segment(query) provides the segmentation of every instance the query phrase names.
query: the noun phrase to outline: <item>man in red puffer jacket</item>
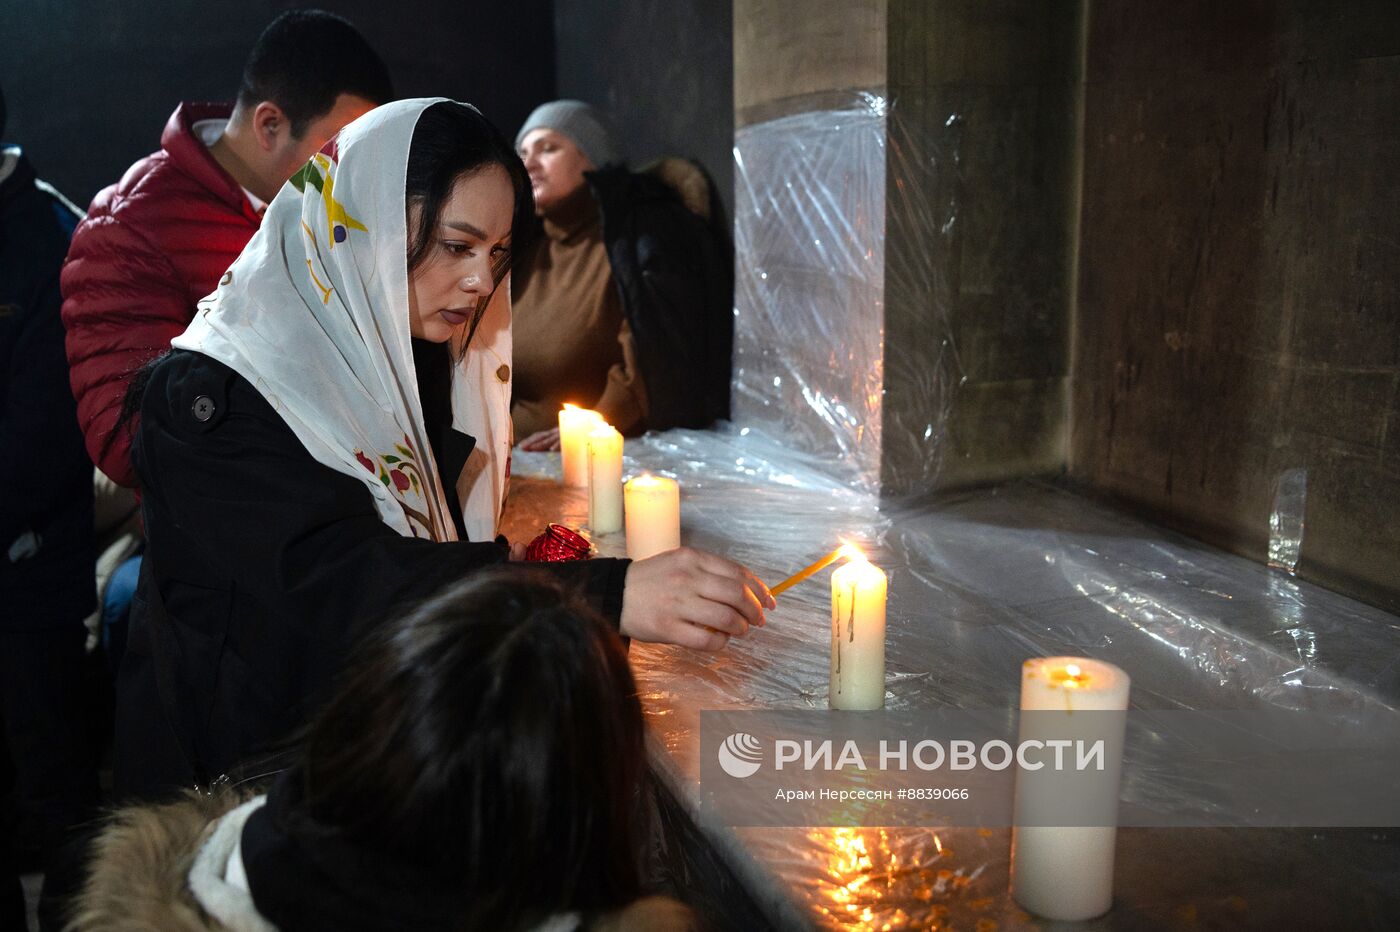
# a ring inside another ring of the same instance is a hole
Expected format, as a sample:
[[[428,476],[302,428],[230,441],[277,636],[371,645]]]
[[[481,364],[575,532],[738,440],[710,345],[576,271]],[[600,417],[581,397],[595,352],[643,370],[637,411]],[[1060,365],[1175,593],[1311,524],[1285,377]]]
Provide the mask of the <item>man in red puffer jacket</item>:
[[[174,111],[161,136],[161,150],[135,163],[117,184],[99,193],[75,233],[61,279],[67,356],[86,448],[99,469],[122,486],[137,487],[130,456],[131,428],[116,429],[132,373],[165,350],[193,319],[197,301],[214,291],[219,279],[258,229],[261,212],[286,180],[342,126],[393,96],[389,74],[381,59],[348,21],[318,10],[284,13],[265,29],[247,60],[235,105],[183,103]]]

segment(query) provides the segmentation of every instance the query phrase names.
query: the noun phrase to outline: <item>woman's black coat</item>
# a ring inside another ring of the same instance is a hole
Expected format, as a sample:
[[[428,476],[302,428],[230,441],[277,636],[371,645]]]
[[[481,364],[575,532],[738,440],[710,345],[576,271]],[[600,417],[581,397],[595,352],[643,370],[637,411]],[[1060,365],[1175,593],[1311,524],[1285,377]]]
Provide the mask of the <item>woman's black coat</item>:
[[[149,544],[132,616],[132,633],[118,681],[116,777],[120,795],[153,798],[178,787],[207,782],[269,752],[307,720],[363,631],[478,567],[507,560],[504,541],[439,543],[402,536],[381,522],[365,484],[315,461],[257,389],[227,366],[195,352],[174,351],[153,369],[146,387],[133,460],[143,488],[143,514]],[[443,359],[423,386],[428,432],[442,475],[457,476],[475,442],[452,429],[446,405],[427,402],[447,395],[445,359],[415,347],[415,357]],[[627,561],[549,564],[549,570],[578,580],[592,603],[615,622],[620,608]],[[449,502],[463,537],[456,500]]]

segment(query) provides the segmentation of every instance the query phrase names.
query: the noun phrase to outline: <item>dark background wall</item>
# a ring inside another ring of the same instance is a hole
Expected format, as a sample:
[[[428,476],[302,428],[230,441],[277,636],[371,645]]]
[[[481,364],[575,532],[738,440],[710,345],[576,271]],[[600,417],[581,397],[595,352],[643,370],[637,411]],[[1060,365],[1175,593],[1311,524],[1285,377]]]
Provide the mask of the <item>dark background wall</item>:
[[[324,0],[318,4],[251,0],[151,0],[122,4],[91,0],[0,0],[0,77],[10,105],[8,139],[23,142],[42,174],[82,206],[137,158],[155,149],[165,120],[181,99],[228,100],[235,94],[243,60],[262,28],[282,10],[316,4],[353,21],[385,58],[401,96],[443,95],[473,102],[510,135],[535,105],[556,97],[578,97],[610,110],[634,162],[675,154],[697,158],[709,169],[732,212],[732,16],[730,0],[514,0],[504,3],[433,0]]]
[[[1077,0],[888,0],[888,91],[892,106],[887,174],[885,307],[886,347],[883,475],[887,492],[910,494],[1063,471],[1070,367],[1069,338],[1076,183],[1076,117],[1082,4]],[[929,423],[940,442],[910,442],[925,432]],[[934,394],[946,399],[941,411]]]
[[[558,97],[583,99],[612,113],[629,158],[635,166],[665,154],[697,158],[713,176],[731,218],[733,209],[732,153],[733,141],[733,24],[731,0],[555,0]]]
[[[1306,471],[1306,519],[1299,573],[1394,609],[1400,608],[1400,212],[1400,7],[1394,0],[1158,3],[1153,0],[1092,0],[1086,71],[1082,227],[1072,436],[1069,451],[1070,474],[1172,524],[1262,560],[1266,555],[1277,482],[1288,469]]]
[[[269,0],[148,0],[114,3],[103,0],[0,0],[0,76],[11,112],[6,138],[24,144],[40,173],[83,207],[100,188],[115,181],[134,160],[158,148],[160,131],[181,99],[231,100],[237,89],[243,61],[259,33],[279,12],[296,7],[318,6],[349,18],[366,35],[385,60],[401,96],[445,95],[474,103],[506,132],[512,133],[536,103],[554,96],[553,4],[548,0],[512,0],[508,3],[419,1],[325,0],[319,3],[292,3]]]

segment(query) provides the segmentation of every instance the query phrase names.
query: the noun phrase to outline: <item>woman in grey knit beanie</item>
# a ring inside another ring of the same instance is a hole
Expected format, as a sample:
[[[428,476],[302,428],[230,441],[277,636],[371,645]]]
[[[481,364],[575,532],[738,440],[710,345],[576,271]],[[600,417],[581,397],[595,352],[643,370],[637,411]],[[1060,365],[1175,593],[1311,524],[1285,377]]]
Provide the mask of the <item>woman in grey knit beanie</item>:
[[[616,139],[605,118],[597,109],[582,101],[563,99],[543,104],[533,111],[519,130],[515,140],[516,149],[521,153],[531,177],[538,213],[547,214],[554,205],[578,192],[585,183],[584,172],[606,167],[623,161]]]
[[[727,232],[708,178],[699,166],[685,159],[664,159],[636,174],[626,169],[616,137],[601,111],[578,100],[555,100],[536,108],[519,130],[515,143],[530,179],[542,232],[513,265],[514,357],[512,416],[522,450],[558,449],[557,412],[566,401],[596,410],[625,436],[674,427],[703,427],[727,415],[732,331],[732,277]]]

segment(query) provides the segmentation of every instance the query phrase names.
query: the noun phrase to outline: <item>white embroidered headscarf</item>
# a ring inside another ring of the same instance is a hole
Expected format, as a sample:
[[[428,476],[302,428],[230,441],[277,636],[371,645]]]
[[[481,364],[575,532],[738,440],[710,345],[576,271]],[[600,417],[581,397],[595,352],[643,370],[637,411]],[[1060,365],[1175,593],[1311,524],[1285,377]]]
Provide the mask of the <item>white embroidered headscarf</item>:
[[[360,480],[370,489],[383,522],[404,535],[451,541],[457,537],[424,428],[409,327],[405,182],[410,142],[421,112],[443,98],[403,100],[381,106],[350,124],[284,186],[269,206],[260,229],[200,308],[191,326],[171,345],[205,354],[233,368],[264,396],[317,461]],[[479,542],[495,537],[506,489],[511,440],[510,403],[511,319],[508,276],[498,284],[465,353],[453,346],[452,403],[453,427],[477,439],[456,486],[468,537]]]

